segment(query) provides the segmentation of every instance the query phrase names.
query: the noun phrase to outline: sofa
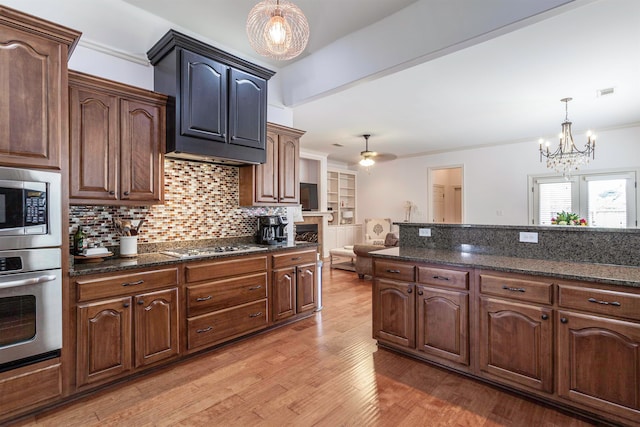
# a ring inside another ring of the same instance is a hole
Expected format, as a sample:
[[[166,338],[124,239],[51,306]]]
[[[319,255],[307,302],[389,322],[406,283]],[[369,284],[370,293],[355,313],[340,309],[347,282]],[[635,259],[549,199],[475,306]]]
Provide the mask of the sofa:
[[[365,275],[372,276],[373,274],[373,264],[370,252],[391,247],[398,246],[399,241],[397,233],[390,232],[386,234],[384,241],[380,241],[381,244],[355,244],[353,250],[356,256],[355,270],[359,278],[363,279]]]

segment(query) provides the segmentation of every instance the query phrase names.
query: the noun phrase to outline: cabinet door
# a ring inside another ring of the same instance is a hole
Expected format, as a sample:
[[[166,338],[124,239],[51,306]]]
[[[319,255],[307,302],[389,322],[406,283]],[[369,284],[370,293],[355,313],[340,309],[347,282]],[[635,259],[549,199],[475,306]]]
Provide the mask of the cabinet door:
[[[316,309],[317,299],[316,274],[316,264],[309,264],[297,267],[297,276],[296,280],[297,294],[297,313],[300,313]]]
[[[272,298],[273,320],[276,321],[291,317],[296,314],[296,267],[273,270],[273,287]]]
[[[138,295],[134,297],[136,302],[135,317],[135,366],[138,367],[147,365],[178,355],[178,290],[175,288],[167,290]]]
[[[255,166],[256,181],[255,192],[255,202],[264,203],[278,203],[278,179],[279,177],[277,169],[278,165],[278,134],[268,131],[266,139],[266,163]]]
[[[515,385],[523,385],[534,389],[551,393],[553,389],[553,333],[552,312],[550,308],[526,304],[515,303],[481,297],[480,304],[480,369],[485,375],[498,377],[504,382]]]
[[[117,171],[119,154],[118,133],[118,102],[117,97],[103,92],[71,84],[70,92],[70,197],[88,199],[112,201],[117,200]]]
[[[443,290],[418,285],[417,338],[417,348],[426,353],[469,366],[469,317],[468,294],[464,292]]]
[[[412,283],[406,283],[380,279],[375,279],[373,286],[373,337],[377,339],[411,348],[415,348],[415,309],[414,286]]]
[[[285,203],[298,204],[300,199],[299,192],[300,185],[299,184],[299,138],[295,138],[287,135],[280,135],[279,139],[278,160],[278,170],[279,178],[278,187],[279,203]]]
[[[230,133],[229,144],[265,150],[267,95],[267,82],[262,78],[231,68],[230,75],[229,118]]]
[[[558,393],[561,397],[590,406],[596,409],[614,413],[632,420],[640,420],[640,324],[563,311],[559,311],[557,327],[558,333]]]
[[[62,158],[62,143],[66,144],[67,108],[66,65],[67,49],[57,42],[11,28],[0,25],[0,84],[2,95],[0,99],[0,163],[9,166],[28,166],[60,169]]]
[[[163,161],[161,152],[164,148],[165,131],[164,126],[164,109],[159,105],[124,99],[120,100],[120,124],[121,134],[120,157],[121,161],[120,172],[120,198],[124,200],[141,201],[162,201],[164,190],[162,186]]]
[[[130,370],[132,366],[131,359],[131,347],[132,335],[130,297],[90,303],[79,305],[77,311],[78,316],[77,345],[77,386],[88,384],[122,374]]]
[[[180,103],[181,111],[180,124],[181,134],[202,139],[204,144],[208,141],[212,141],[226,143],[227,137],[227,83],[228,67],[218,62],[198,54],[185,50],[181,50],[181,94]]]

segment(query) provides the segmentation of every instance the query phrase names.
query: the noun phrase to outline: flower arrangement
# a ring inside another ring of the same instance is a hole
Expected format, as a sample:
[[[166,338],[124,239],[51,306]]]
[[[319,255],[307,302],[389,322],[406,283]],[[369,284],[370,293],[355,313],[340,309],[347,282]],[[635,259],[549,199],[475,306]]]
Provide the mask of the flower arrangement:
[[[574,225],[585,226],[589,225],[588,224],[585,218],[580,218],[577,214],[569,212],[561,211],[563,212],[558,212],[556,217],[551,219],[551,223],[555,225]]]

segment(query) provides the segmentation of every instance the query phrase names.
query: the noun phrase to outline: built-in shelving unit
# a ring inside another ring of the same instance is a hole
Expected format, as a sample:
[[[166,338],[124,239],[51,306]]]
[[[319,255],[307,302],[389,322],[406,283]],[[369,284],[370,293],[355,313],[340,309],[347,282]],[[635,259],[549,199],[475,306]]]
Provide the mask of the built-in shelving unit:
[[[343,171],[327,171],[327,208],[332,214],[328,222],[329,225],[352,225],[356,223],[356,173]]]

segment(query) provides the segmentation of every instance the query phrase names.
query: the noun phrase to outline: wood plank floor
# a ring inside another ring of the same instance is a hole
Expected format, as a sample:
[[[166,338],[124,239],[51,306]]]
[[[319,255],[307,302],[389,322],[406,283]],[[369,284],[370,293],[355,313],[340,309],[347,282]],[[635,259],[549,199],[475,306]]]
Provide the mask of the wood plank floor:
[[[459,426],[586,426],[591,424],[556,410],[513,395],[445,370],[378,348],[371,336],[371,280],[358,280],[356,273],[329,269],[325,262],[323,302],[324,309],[311,318],[228,346],[120,385],[20,422],[22,426],[203,426]]]

